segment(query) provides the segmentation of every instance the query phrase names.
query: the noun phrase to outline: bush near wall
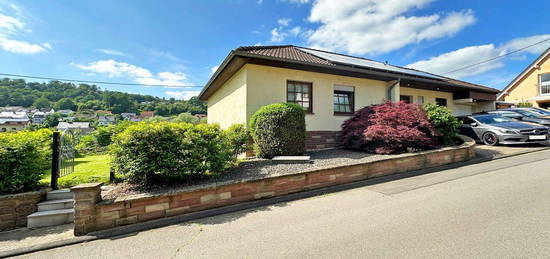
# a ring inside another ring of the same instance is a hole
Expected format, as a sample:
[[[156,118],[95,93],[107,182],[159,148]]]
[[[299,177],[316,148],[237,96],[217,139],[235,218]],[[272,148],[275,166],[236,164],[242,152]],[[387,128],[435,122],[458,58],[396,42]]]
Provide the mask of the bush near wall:
[[[35,189],[38,185],[42,175],[43,171],[47,170],[50,166],[52,130],[44,129],[36,131],[24,131],[13,133],[0,133],[0,194],[18,193]]]
[[[81,154],[90,153],[103,153],[107,151],[107,147],[113,142],[112,138],[123,131],[131,125],[135,124],[135,122],[129,121],[122,121],[117,124],[99,127],[91,133],[87,135],[81,136],[76,146],[76,150]]]
[[[349,119],[344,122],[342,126],[342,145],[346,148],[365,151],[373,153],[386,154],[403,153],[418,150],[424,150],[433,148],[437,146],[436,136],[439,135],[428,119],[425,112],[419,105],[402,102],[393,103],[391,102],[385,102],[387,103],[368,106],[359,110]]]
[[[234,142],[228,140],[227,133],[221,130],[218,125],[160,122],[158,123],[140,123],[133,125],[114,137],[114,142],[111,148],[113,155],[113,164],[116,170],[128,181],[146,186],[161,185],[186,182],[211,174],[220,173],[235,163],[236,159],[235,153],[240,149],[233,146]]]
[[[437,137],[439,144],[449,146],[458,144],[459,140],[458,134],[459,132],[458,128],[460,127],[461,123],[457,118],[453,116],[450,110],[445,107],[434,104],[426,104],[422,107],[426,112],[428,118],[433,125],[436,130],[440,133]]]
[[[297,104],[285,103],[277,103],[262,107],[252,115],[250,122],[250,129],[254,142],[254,148],[255,152],[258,157],[269,158],[280,155],[299,155],[304,153],[305,149],[306,128],[305,123],[305,114],[303,108]]]

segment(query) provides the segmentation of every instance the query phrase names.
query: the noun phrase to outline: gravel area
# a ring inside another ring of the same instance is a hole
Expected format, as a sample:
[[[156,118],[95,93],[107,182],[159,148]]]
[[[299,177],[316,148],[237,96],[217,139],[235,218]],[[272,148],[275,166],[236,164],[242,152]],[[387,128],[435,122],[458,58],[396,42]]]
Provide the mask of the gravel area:
[[[103,195],[103,199],[112,199],[139,194],[146,196],[169,192],[170,191],[180,191],[196,189],[209,185],[220,185],[266,178],[300,173],[348,165],[358,164],[393,157],[403,156],[408,154],[394,155],[380,155],[341,149],[326,150],[309,152],[306,153],[311,157],[312,163],[278,163],[265,159],[255,159],[242,162],[236,167],[222,174],[191,183],[172,186],[151,188],[153,190],[146,190],[135,185],[125,183],[119,185],[114,189]]]

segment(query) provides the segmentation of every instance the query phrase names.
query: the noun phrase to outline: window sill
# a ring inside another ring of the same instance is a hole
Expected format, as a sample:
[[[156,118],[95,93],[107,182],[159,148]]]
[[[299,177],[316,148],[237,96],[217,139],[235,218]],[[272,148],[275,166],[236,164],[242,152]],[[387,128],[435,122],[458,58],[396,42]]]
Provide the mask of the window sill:
[[[352,113],[346,113],[336,112],[332,115],[337,116],[351,116],[354,114]]]

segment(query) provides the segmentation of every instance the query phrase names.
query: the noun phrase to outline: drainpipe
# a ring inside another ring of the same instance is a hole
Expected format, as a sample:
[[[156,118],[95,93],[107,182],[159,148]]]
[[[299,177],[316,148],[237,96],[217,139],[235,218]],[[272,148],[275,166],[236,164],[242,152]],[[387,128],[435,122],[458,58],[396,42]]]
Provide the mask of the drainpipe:
[[[388,88],[387,96],[388,100],[392,101],[396,101],[392,99],[392,93],[394,89],[397,85],[400,85],[400,78],[399,78],[396,80],[390,81],[390,85],[391,84]],[[398,98],[398,96],[394,97],[397,98]]]

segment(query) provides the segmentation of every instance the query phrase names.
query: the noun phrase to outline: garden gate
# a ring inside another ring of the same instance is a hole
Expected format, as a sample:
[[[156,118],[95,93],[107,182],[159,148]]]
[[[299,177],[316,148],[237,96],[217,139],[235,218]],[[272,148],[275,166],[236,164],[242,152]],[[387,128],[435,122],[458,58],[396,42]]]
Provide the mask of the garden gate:
[[[52,142],[52,156],[51,179],[51,188],[54,190],[58,189],[58,185],[57,182],[59,177],[65,176],[74,172],[75,159],[75,133],[68,129],[61,132],[54,132]]]

